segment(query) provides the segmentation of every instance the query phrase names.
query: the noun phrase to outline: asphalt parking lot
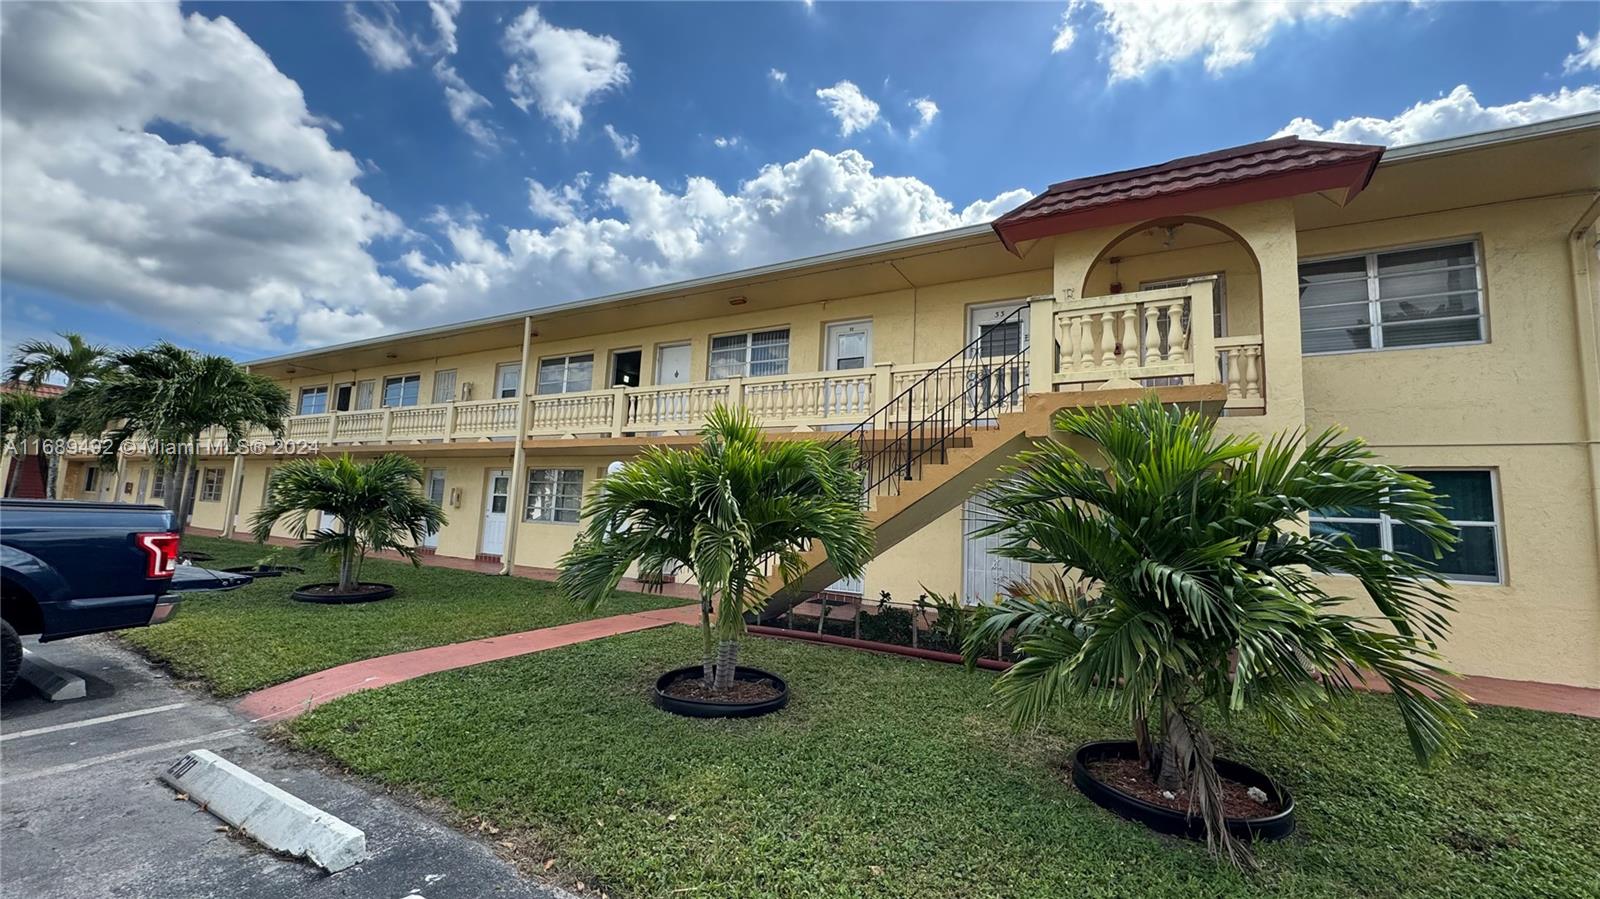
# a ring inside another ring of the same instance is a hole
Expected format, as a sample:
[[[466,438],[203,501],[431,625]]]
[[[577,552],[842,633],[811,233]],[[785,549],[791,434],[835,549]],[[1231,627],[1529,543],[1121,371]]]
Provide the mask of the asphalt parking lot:
[[[262,897],[384,897],[426,899],[571,896],[524,879],[484,845],[441,824],[422,811],[320,770],[299,755],[263,740],[252,725],[221,704],[177,686],[143,660],[102,635],[29,648],[86,678],[87,697],[64,703],[47,703],[22,684],[0,712],[0,895],[22,899]],[[279,857],[248,840],[228,833],[212,815],[176,797],[157,775],[188,750],[208,749],[366,832],[369,859],[333,876],[307,863]]]

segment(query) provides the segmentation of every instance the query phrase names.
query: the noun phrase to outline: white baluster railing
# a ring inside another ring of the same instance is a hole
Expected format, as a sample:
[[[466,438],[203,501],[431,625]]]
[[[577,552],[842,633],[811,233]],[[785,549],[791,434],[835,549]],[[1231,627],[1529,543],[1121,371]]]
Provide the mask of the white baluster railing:
[[[470,439],[484,437],[515,438],[517,427],[518,398],[499,399],[454,403],[455,419],[448,437],[454,439]]]
[[[1211,383],[1216,379],[1211,371],[1197,367],[1196,359],[1209,358],[1213,338],[1209,330],[1215,283],[1204,279],[1183,286],[1057,303],[1054,320],[1059,356],[1054,383],[1082,386],[1108,382],[1123,383],[1172,378],[1184,383]],[[1190,327],[1194,322],[1203,323],[1199,331]]]
[[[1264,409],[1266,391],[1262,335],[1220,337],[1215,339],[1220,381],[1227,386],[1226,409]]]
[[[554,395],[536,396],[530,400],[529,434],[534,436],[549,435],[572,435],[588,433],[610,433],[613,425],[613,405],[617,399],[615,391],[606,390]]]
[[[706,416],[717,403],[726,401],[730,393],[730,381],[711,381],[642,388],[627,391],[626,398],[628,408],[624,423],[629,430],[653,431],[664,430],[682,431],[695,429],[704,422]]]
[[[448,404],[396,408],[392,410],[390,433],[391,439],[439,439],[444,438],[449,409]]]

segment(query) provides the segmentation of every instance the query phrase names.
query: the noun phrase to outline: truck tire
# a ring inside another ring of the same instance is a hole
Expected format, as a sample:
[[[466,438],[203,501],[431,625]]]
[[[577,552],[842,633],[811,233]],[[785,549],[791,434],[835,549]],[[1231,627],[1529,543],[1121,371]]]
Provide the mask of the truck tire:
[[[23,651],[20,638],[10,622],[0,620],[0,696],[8,695],[16,681],[22,663]]]

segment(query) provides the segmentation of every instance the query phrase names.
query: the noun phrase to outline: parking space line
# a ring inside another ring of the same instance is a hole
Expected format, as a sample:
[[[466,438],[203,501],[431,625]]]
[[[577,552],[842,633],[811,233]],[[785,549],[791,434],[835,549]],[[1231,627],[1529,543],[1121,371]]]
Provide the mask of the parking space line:
[[[194,745],[211,740],[239,734],[245,731],[245,727],[236,727],[185,738],[136,748],[30,772],[13,777],[0,780],[0,786],[8,786],[32,780],[71,772],[107,763],[165,750]]]
[[[56,732],[169,711],[187,706],[188,702],[178,702],[154,707],[112,714],[83,720],[19,731],[0,734],[0,742]]]

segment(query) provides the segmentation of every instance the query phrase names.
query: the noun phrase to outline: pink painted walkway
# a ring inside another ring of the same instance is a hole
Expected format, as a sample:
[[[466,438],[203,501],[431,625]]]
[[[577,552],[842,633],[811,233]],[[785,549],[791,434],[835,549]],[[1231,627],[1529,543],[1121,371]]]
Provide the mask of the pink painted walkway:
[[[345,664],[248,694],[236,703],[235,709],[255,721],[279,721],[293,718],[319,705],[350,693],[382,687],[420,676],[675,623],[698,624],[698,606],[685,606],[599,618],[483,639],[399,653]]]

